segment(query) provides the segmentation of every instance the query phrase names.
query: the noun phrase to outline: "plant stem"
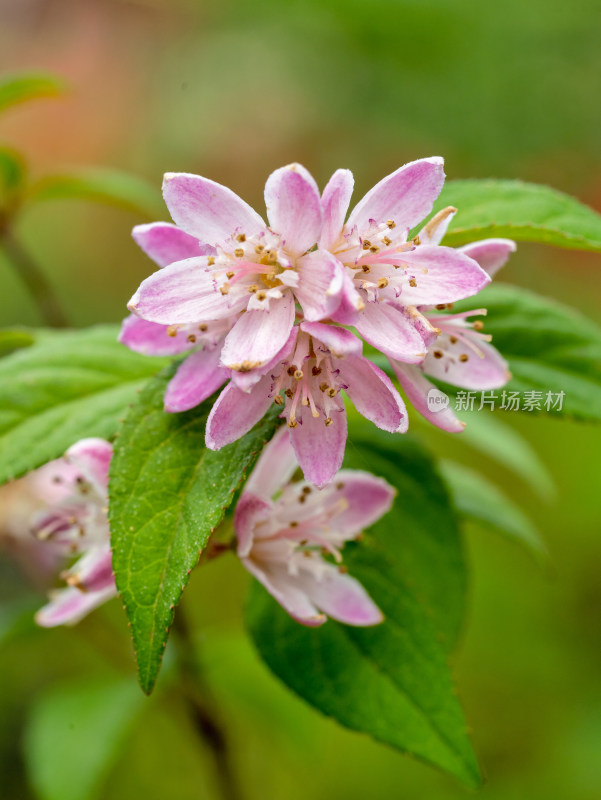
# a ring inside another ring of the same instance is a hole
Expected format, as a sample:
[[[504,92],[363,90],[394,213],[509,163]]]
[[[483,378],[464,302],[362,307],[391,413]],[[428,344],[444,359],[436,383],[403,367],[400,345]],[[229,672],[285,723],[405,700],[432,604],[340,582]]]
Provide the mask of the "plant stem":
[[[33,300],[44,323],[51,327],[57,328],[68,327],[68,322],[52,286],[30,255],[13,235],[6,225],[0,227],[0,243],[13,267]]]
[[[196,652],[195,642],[180,604],[177,610],[173,625],[177,647],[180,676],[180,689],[187,706],[192,721],[198,734],[211,751],[214,760],[217,778],[223,800],[242,800],[232,766],[229,744],[204,677]]]

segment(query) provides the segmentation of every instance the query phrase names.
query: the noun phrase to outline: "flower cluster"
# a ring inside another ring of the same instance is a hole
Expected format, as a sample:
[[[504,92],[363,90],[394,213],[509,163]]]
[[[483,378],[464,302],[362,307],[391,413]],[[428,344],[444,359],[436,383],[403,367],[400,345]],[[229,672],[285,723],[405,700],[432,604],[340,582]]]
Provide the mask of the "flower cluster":
[[[229,380],[208,416],[206,446],[216,450],[244,435],[274,403],[282,408],[296,456],[307,480],[321,488],[331,481],[342,463],[347,432],[342,390],[360,413],[387,432],[406,432],[408,423],[404,401],[387,375],[362,354],[363,340],[386,356],[408,398],[420,412],[444,429],[458,432],[463,426],[451,411],[435,416],[427,410],[428,375],[468,389],[497,389],[508,380],[507,365],[480,330],[483,323],[467,321],[484,310],[461,314],[448,313],[454,302],[472,296],[484,287],[516,246],[509,240],[489,239],[456,249],[439,244],[456,209],[446,208],[431,219],[416,235],[409,235],[430,213],[444,182],[443,160],[429,157],[406,165],[382,180],[363,197],[346,218],[354,183],[349,170],[337,170],[321,195],[312,176],[298,163],[278,169],[268,178],[265,190],[268,223],[228,188],[191,174],[166,174],[163,194],[175,224],[157,223],[134,228],[134,239],[161,268],[143,282],[128,305],[133,314],[124,323],[120,341],[140,352],[165,355],[192,351],[173,377],[164,399],[167,412],[184,411],[205,400]]]

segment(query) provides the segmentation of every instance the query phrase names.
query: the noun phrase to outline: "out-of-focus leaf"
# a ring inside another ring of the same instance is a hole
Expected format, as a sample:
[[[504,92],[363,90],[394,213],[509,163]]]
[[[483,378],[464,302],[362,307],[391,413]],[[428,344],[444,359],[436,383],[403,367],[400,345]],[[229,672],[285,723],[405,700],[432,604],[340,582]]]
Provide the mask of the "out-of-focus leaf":
[[[247,610],[247,624],[261,656],[276,675],[306,701],[349,728],[363,732],[450,773],[471,786],[479,785],[480,776],[438,631],[442,616],[440,602],[436,603],[436,614],[432,614],[431,587],[441,571],[440,592],[442,596],[449,581],[443,572],[454,571],[456,565],[439,564],[435,534],[448,539],[446,520],[454,521],[454,512],[430,461],[414,446],[400,447],[401,457],[397,466],[381,456],[379,444],[373,453],[371,441],[353,442],[360,454],[352,465],[370,469],[372,462],[386,466],[386,477],[399,491],[392,511],[374,525],[359,544],[347,546],[344,559],[350,574],[361,581],[383,612],[386,620],[376,627],[360,628],[342,625],[330,620],[317,630],[297,624],[255,581]],[[428,579],[415,567],[430,549],[433,556]],[[425,532],[428,542],[422,546],[416,540]],[[455,610],[451,609],[452,626],[456,627]],[[451,554],[451,562],[462,554]],[[442,524],[429,532],[428,526]]]
[[[26,199],[28,204],[42,201],[68,199],[84,200],[102,203],[120,208],[154,219],[166,215],[159,191],[140,177],[121,171],[105,168],[80,168],[66,171],[59,174],[45,176],[29,188]]]
[[[40,800],[89,800],[98,796],[103,782],[119,754],[122,745],[143,705],[143,698],[132,679],[67,684],[52,688],[38,699],[33,707],[26,731],[25,753],[29,776]]]
[[[538,531],[523,511],[496,486],[474,470],[457,463],[445,460],[438,465],[449,488],[456,507],[463,517],[476,522],[487,529],[491,529],[523,545],[533,553],[539,562],[548,556],[546,547]]]
[[[14,328],[10,329],[0,329],[0,355],[19,349],[31,346],[35,341],[35,335],[33,331],[23,328]]]
[[[47,73],[17,73],[0,77],[0,113],[8,108],[26,101],[47,97],[55,97],[64,93],[67,87],[65,82],[60,78]]]
[[[25,160],[19,152],[11,148],[5,147],[0,147],[0,208],[4,211],[10,210],[17,200],[23,188],[26,177],[27,170]]]
[[[508,237],[516,240],[543,243],[565,248],[601,252],[601,215],[570,196],[549,187],[512,180],[455,180],[447,183],[435,205],[435,212],[451,204],[459,210],[452,221],[443,243],[450,246],[462,245],[474,240],[491,237]]]
[[[151,692],[156,681],[174,612],[190,574],[215,527],[220,523],[241,481],[265,443],[272,436],[276,426],[275,413],[270,413],[246,436],[219,451],[208,450],[204,443],[206,422],[214,397],[187,413],[169,414],[163,411],[163,395],[175,368],[171,367],[150,382],[128,414],[117,439],[111,467],[109,488],[113,559],[117,587],[123,600],[131,627],[141,688],[147,693]]]
[[[166,359],[149,358],[132,352],[117,341],[118,326],[99,326],[85,330],[47,333],[31,346],[11,354],[0,361],[0,484],[5,482],[62,455],[68,447],[81,438],[93,436],[112,439],[129,405],[136,399],[137,392],[152,375],[165,365]]]

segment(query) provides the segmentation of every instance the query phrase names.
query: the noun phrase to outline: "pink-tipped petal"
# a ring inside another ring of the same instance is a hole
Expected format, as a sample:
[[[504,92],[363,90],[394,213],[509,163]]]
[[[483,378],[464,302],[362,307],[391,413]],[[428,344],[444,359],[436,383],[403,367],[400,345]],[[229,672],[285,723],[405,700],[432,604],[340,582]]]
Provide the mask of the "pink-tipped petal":
[[[450,344],[446,347],[442,358],[435,358],[430,352],[422,364],[424,372],[438,379],[465,389],[480,391],[496,389],[505,385],[511,377],[507,363],[495,347],[468,331],[462,331],[462,335],[467,341],[472,341],[477,351],[473,350],[460,340],[455,344]],[[467,356],[467,359],[460,360],[461,356]]]
[[[348,386],[345,390],[358,412],[382,429],[394,433],[403,433],[407,431],[408,425],[408,419],[405,406],[399,394],[386,374],[379,368],[367,359],[361,356],[348,356],[340,365],[343,381]]]
[[[323,214],[323,224],[319,246],[325,249],[333,249],[340,239],[346,215],[354,188],[354,179],[351,171],[344,169],[339,169],[332,176],[325,188],[321,199]]]
[[[263,417],[272,403],[269,393],[271,388],[272,378],[268,375],[263,377],[249,393],[243,392],[230,382],[224,389],[213,406],[207,421],[206,432],[206,444],[209,449],[218,450],[224,446],[235,441],[251,430],[254,425]]]
[[[392,220],[401,230],[413,228],[430,213],[435,199],[441,191],[444,181],[443,158],[433,157],[415,161],[405,165],[379,182],[360,200],[351,213],[346,226],[349,230],[355,226],[360,233],[370,227],[370,220],[380,223]]]
[[[243,558],[242,562],[247,570],[259,581],[282,607],[297,621],[311,627],[316,627],[326,622],[327,617],[320,613],[303,590],[297,587],[291,579],[285,566],[264,562],[260,566],[250,558]]]
[[[116,587],[110,587],[98,592],[81,592],[78,588],[71,587],[56,591],[52,596],[51,601],[37,612],[35,616],[36,623],[42,627],[54,627],[60,625],[72,625],[77,623],[90,612],[108,600],[117,595]]]
[[[309,321],[316,321],[329,317],[340,306],[343,283],[344,268],[336,258],[325,250],[316,250],[298,259],[297,264],[299,280],[295,293],[303,309],[305,319]]]
[[[517,247],[515,241],[499,238],[497,239],[487,239],[471,243],[460,248],[459,251],[476,261],[488,274],[492,278],[502,266],[506,263],[512,252],[515,252]]]
[[[255,525],[259,522],[266,519],[273,510],[273,506],[269,500],[258,496],[248,489],[248,482],[236,506],[234,517],[234,528],[237,539],[237,552],[240,559],[248,556],[253,546]]]
[[[251,235],[258,233],[266,227],[261,217],[245,202],[228,188],[200,176],[184,173],[169,173],[164,176],[163,193],[165,201],[173,219],[185,232],[210,245],[222,245],[236,232]]]
[[[265,200],[270,228],[281,234],[288,252],[299,255],[305,252],[317,242],[320,236],[322,221],[322,212],[318,187],[310,173],[299,164],[290,164],[273,172],[268,178],[265,188]]]
[[[169,326],[147,321],[132,314],[123,320],[118,340],[133,351],[146,355],[163,356],[177,355],[190,349],[194,346],[187,339],[187,334],[180,331],[174,336],[168,334]]]
[[[359,582],[348,574],[341,573],[335,565],[326,564],[319,579],[312,574],[300,574],[295,582],[301,590],[305,592],[313,604],[328,616],[347,625],[360,626],[369,626],[381,623],[384,618],[381,612]]]
[[[287,344],[294,323],[295,313],[294,299],[290,291],[286,291],[280,299],[272,299],[268,310],[249,310],[240,317],[226,338],[221,355],[222,364],[229,369],[244,372],[264,366]]]
[[[298,463],[293,448],[291,444],[287,426],[283,425],[278,430],[267,446],[263,450],[244,488],[243,497],[247,492],[262,498],[269,500],[289,482],[298,467]]]
[[[402,264],[407,267],[407,274],[413,278],[413,286],[407,283],[403,286],[400,301],[408,305],[430,305],[453,302],[474,295],[490,282],[490,276],[472,259],[455,249],[441,246],[424,245],[402,255]]]
[[[354,282],[349,273],[351,271],[345,269],[343,277],[343,282],[339,307],[331,316],[332,320],[343,325],[348,325],[352,326],[356,325],[358,312],[365,308],[365,303],[359,292],[356,290]]]
[[[234,384],[243,392],[249,392],[259,381],[264,376],[269,373],[283,361],[286,361],[293,352],[298,332],[298,327],[294,326],[291,330],[287,341],[282,349],[276,353],[274,357],[264,365],[251,370],[247,372],[231,372],[231,377]]]
[[[386,303],[370,303],[357,315],[356,328],[365,340],[377,349],[391,357],[411,363],[420,363],[426,355],[429,342],[435,338],[436,334],[432,326],[428,338],[424,339],[425,329],[421,323],[424,318],[407,309],[395,307]]]
[[[335,518],[335,528],[349,538],[353,538],[370,526],[390,510],[396,493],[394,488],[388,484],[385,480],[370,473],[356,470],[341,470],[337,476],[337,485],[342,486],[339,490],[347,503],[346,509]]]
[[[175,225],[163,222],[158,222],[136,226],[133,230],[132,236],[141,249],[161,268],[174,262],[203,255],[210,255],[215,252],[214,248],[201,242],[195,237],[190,235]]]
[[[316,322],[302,322],[300,325],[301,330],[307,333],[325,345],[335,357],[344,357],[350,355],[360,356],[362,352],[362,343],[360,339],[346,329],[335,325]]]
[[[346,415],[343,411],[333,413],[332,423],[326,426],[322,417],[316,419],[309,413],[304,413],[302,423],[290,429],[291,441],[298,461],[306,480],[321,488],[330,482],[340,468],[343,460],[347,433],[347,424]]]
[[[113,452],[111,443],[99,438],[88,438],[79,441],[67,450],[65,456],[69,462],[78,468],[82,474],[97,490],[101,494],[105,494],[108,484],[108,471]]]
[[[183,412],[195,407],[208,398],[222,386],[228,378],[228,373],[220,364],[220,348],[207,348],[191,354],[178,368],[176,373],[170,382],[165,393],[164,400],[165,411],[171,413]]]
[[[415,366],[392,361],[393,368],[403,390],[414,408],[426,419],[437,427],[451,433],[461,433],[465,427],[465,423],[460,421],[450,407],[450,399],[426,378],[420,368]]]
[[[63,575],[69,584],[86,592],[94,592],[103,591],[108,588],[114,587],[114,579],[112,567],[112,555],[108,541],[105,545],[91,548]]]
[[[189,324],[201,321],[221,319],[240,310],[247,305],[247,298],[239,296],[238,300],[233,303],[217,289],[212,274],[206,270],[206,258],[194,258],[172,264],[158,271],[144,280],[128,304],[128,308],[136,314],[150,321],[166,325]]]

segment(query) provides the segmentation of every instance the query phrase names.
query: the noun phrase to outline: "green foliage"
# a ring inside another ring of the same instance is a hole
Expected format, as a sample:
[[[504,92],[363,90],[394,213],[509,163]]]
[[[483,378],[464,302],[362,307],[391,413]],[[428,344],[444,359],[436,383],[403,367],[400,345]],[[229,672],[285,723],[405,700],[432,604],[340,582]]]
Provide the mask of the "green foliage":
[[[143,704],[143,699],[134,683],[128,680],[90,681],[53,687],[40,697],[32,709],[26,732],[25,751],[30,777],[40,800],[90,800],[97,797],[103,781],[118,756],[124,740]]]
[[[373,527],[360,544],[346,547],[345,561],[350,573],[363,583],[387,618],[381,625],[368,628],[345,626],[330,620],[319,629],[306,628],[293,620],[258,584],[254,584],[247,610],[247,624],[261,656],[280,679],[311,704],[348,727],[363,732],[453,774],[469,785],[479,785],[479,770],[466,731],[462,712],[456,697],[440,636],[445,587],[457,580],[453,573],[462,554],[457,536],[455,554],[451,553],[449,529],[454,523],[453,511],[430,461],[412,444],[399,448],[400,457],[394,462],[386,458],[395,451],[371,442],[354,440],[353,466],[373,467],[376,462],[386,468],[386,477],[399,489],[393,510]],[[433,557],[429,576],[419,570],[428,548],[418,541],[424,533],[429,540]],[[440,565],[435,554],[437,534],[446,544],[449,560]],[[449,599],[451,623],[443,627],[456,629],[453,595]],[[434,575],[437,582],[441,602],[431,603]],[[437,516],[443,528],[427,530]]]
[[[9,147],[0,147],[0,211],[4,213],[11,211],[13,206],[17,203],[19,194],[25,182],[27,170],[25,160],[19,152]]]
[[[456,246],[487,237],[508,237],[516,240],[543,243],[570,249],[578,249],[601,252],[601,215],[573,198],[549,187],[512,180],[455,180],[447,183],[435,205],[435,211],[450,205],[457,207],[458,212],[452,221],[444,241],[445,245]]]
[[[217,452],[206,449],[204,442],[205,423],[214,398],[186,413],[168,414],[163,411],[163,394],[175,367],[171,367],[148,384],[128,414],[118,437],[111,466],[109,488],[113,559],[116,580],[131,626],[140,684],[145,693],[150,693],[156,681],[174,612],[188,579],[212,533],[221,521],[241,482],[264,444],[272,435],[276,425],[274,413],[268,414],[249,434]]]
[[[47,73],[17,73],[13,75],[6,75],[0,79],[0,112],[20,103],[46,97],[55,97],[64,93],[66,85],[62,79]]]
[[[583,420],[597,421],[601,419],[601,329],[578,312],[555,301],[515,287],[497,284],[486,288],[478,296],[478,304],[488,309],[484,330],[493,335],[493,342],[509,363],[513,378],[505,389],[509,391],[540,391],[545,401],[546,392],[565,393],[562,409],[550,409],[549,413],[570,416]],[[457,303],[457,310],[474,307],[474,299]]]
[[[546,547],[538,531],[524,512],[497,487],[476,471],[457,463],[445,460],[439,465],[456,507],[463,517],[479,524],[483,527],[498,532],[510,539],[519,542],[532,552],[538,561],[545,559],[548,555]]]
[[[31,346],[35,341],[36,335],[32,330],[24,328],[8,328],[4,329],[0,329],[0,356],[18,349]]]
[[[0,361],[0,484],[5,482],[62,455],[68,447],[81,438],[92,436],[112,438],[125,411],[147,379],[165,364],[165,360],[150,358],[136,354],[117,342],[118,327],[114,326],[98,326],[83,331],[47,332],[31,346],[10,355]]]
[[[121,171],[105,168],[96,167],[75,169],[44,177],[30,187],[26,199],[28,203],[52,200],[69,199],[80,199],[102,203],[140,214],[150,219],[154,219],[165,215],[165,210],[158,190],[139,177]]]

